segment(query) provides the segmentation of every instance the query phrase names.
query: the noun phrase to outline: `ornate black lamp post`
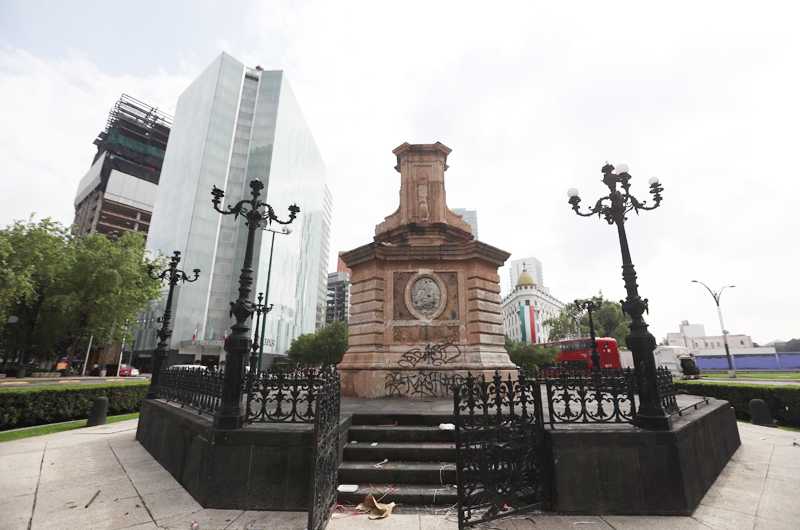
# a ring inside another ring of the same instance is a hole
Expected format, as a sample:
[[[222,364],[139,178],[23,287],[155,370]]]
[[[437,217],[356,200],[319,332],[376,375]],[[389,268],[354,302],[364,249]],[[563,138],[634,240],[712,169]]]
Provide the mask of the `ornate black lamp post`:
[[[627,214],[631,211],[652,210],[658,207],[662,199],[659,181],[655,176],[649,182],[654,203],[650,206],[631,195],[629,191],[631,177],[626,164],[620,164],[617,169],[608,163],[601,169],[604,176],[602,181],[610,190],[610,194],[599,199],[587,213],[582,213],[579,206],[580,200],[578,189],[572,188],[568,191],[569,201],[577,215],[588,217],[595,215],[605,218],[608,224],[617,224],[623,262],[623,277],[628,297],[621,302],[623,311],[631,316],[630,333],[625,340],[633,355],[639,390],[640,403],[637,415],[637,424],[643,428],[653,430],[670,430],[672,422],[661,402],[659,387],[653,351],[656,347],[656,339],[648,330],[643,315],[648,309],[648,300],[640,297],[638,293],[637,277],[631,258],[624,226]],[[617,189],[618,184],[622,190]]]
[[[172,333],[170,328],[171,318],[171,310],[174,288],[180,282],[194,282],[199,278],[200,269],[194,269],[194,278],[189,278],[184,271],[178,269],[177,267],[180,261],[180,251],[175,251],[170,261],[168,268],[158,273],[155,273],[153,267],[149,266],[148,273],[152,279],[168,280],[169,288],[165,311],[162,320],[162,324],[161,328],[158,332],[158,336],[160,340],[154,352],[154,361],[151,382],[146,397],[148,399],[152,399],[156,397],[156,388],[158,384],[159,374],[164,360],[167,357],[169,348],[169,339]]]
[[[254,334],[251,354],[249,359],[250,373],[254,374],[260,371],[260,361],[259,348],[264,346],[259,339],[259,324],[262,313],[266,320],[266,314],[272,310],[273,304],[267,307],[262,303],[264,297],[264,293],[258,293],[258,303],[254,304],[254,308],[256,315],[256,320],[254,330]]]
[[[582,302],[576,300],[574,305],[588,312],[592,352],[591,355],[592,367],[592,371],[596,372],[600,372],[600,356],[597,348],[598,344],[596,338],[592,315],[594,311],[600,308],[602,302],[595,303],[593,300],[586,300]]]
[[[242,385],[246,357],[251,350],[250,329],[246,323],[255,310],[254,304],[249,298],[253,281],[253,273],[252,264],[255,233],[258,228],[263,228],[274,222],[284,225],[290,224],[300,210],[295,204],[289,207],[290,216],[287,221],[279,220],[270,205],[258,199],[264,186],[259,179],[255,179],[250,184],[252,199],[239,201],[236,205],[227,206],[227,210],[222,209],[221,204],[225,192],[214,186],[212,190],[212,200],[215,210],[224,215],[243,216],[248,230],[248,234],[243,266],[239,280],[239,297],[235,302],[231,302],[231,316],[236,318],[236,322],[232,327],[232,334],[226,338],[224,347],[226,354],[226,367],[220,409],[214,419],[214,427],[224,429],[236,429],[242,425],[244,414],[242,403]]]

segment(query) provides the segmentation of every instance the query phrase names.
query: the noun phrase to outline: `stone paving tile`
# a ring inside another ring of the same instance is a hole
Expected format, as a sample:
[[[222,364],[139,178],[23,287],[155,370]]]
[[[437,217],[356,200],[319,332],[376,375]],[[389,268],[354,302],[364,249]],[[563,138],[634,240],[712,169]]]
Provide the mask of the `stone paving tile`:
[[[204,509],[189,515],[181,515],[159,520],[157,522],[158,528],[168,530],[186,530],[190,527],[191,523],[196,521],[199,525],[201,530],[225,530],[239,518],[244,512],[241,510],[226,510]]]
[[[32,530],[82,530],[86,529],[99,530],[116,530],[153,521],[138,497],[115,501],[101,502],[96,501],[88,508],[80,508],[64,510],[56,513],[39,513],[38,506],[33,518]]]
[[[34,494],[25,496],[21,496],[10,498],[0,498],[0,529],[5,530],[26,530],[29,524],[34,501]]]
[[[757,452],[766,453],[771,455],[773,450],[774,446],[771,444],[760,442],[753,441],[748,439],[743,439],[739,450],[744,449],[749,452]]]
[[[772,455],[772,451],[768,452],[762,451],[756,451],[740,446],[732,457],[732,460],[738,462],[748,462],[764,464],[769,464]]]
[[[72,473],[62,473],[42,474],[39,486],[39,492],[57,490],[71,488],[77,485],[86,486],[91,486],[100,485],[120,480],[126,478],[125,472],[115,461],[116,467],[111,465],[90,472],[80,471],[76,471]]]
[[[380,530],[421,530],[420,514],[398,514],[379,520],[371,520],[365,515],[346,517],[339,519],[332,519],[327,526],[327,530],[356,530],[363,529],[376,530],[377,524],[380,524]],[[273,530],[272,526],[265,526],[264,530]],[[300,530],[304,529],[307,523],[303,523],[303,526],[297,527]],[[456,526],[451,528],[457,528],[457,524]]]
[[[695,510],[692,516],[694,519],[715,530],[753,530],[755,523],[755,516],[709,506],[701,505]]]
[[[787,487],[787,482],[771,479],[767,479],[759,505],[757,515],[764,518],[775,520],[790,524],[797,524],[800,528],[800,496],[797,489],[791,486]]]
[[[761,517],[756,517],[755,530],[798,530],[800,527],[800,522],[794,523],[786,523],[765,518]]]
[[[143,461],[133,463],[126,468],[127,475],[140,495],[144,495],[178,489],[183,489],[179,482],[156,461],[152,460],[148,462]]]
[[[100,493],[91,504],[113,502],[120,499],[139,498],[136,492],[127,477],[118,480],[97,485],[75,485],[69,488],[47,491],[40,491],[37,497],[36,514],[44,514],[73,509],[85,509],[86,505],[99,490]]]
[[[800,469],[800,447],[792,446],[785,447],[783,446],[776,446],[773,451],[770,463],[771,466],[789,467],[790,468]]]
[[[203,507],[187,492],[181,486],[177,489],[144,495],[142,496],[152,517],[158,523],[162,519],[178,516],[183,516],[203,510]]]
[[[12,479],[8,477],[0,472],[1,479],[0,480],[0,498],[9,498],[33,494],[36,492],[36,487],[39,480],[39,476],[32,476]]]
[[[142,461],[148,461],[154,459],[141,444],[134,440],[130,441],[127,440],[120,443],[111,442],[111,444],[113,451],[124,466],[131,463]]]
[[[612,526],[614,530],[708,530],[709,527],[691,517],[667,516],[604,516],[603,519]]]
[[[303,530],[307,528],[308,516],[306,512],[275,512],[253,511],[246,511],[236,519],[226,530]],[[350,521],[350,526],[344,525],[338,527],[353,530],[358,527],[353,525],[353,520],[356,517],[348,518]],[[334,530],[338,528],[330,525],[338,524],[347,520],[331,521],[326,530]],[[412,526],[410,530],[414,530],[419,527]],[[379,530],[374,526],[370,530]],[[367,521],[373,523],[375,521]],[[204,530],[201,526],[200,530]],[[384,530],[381,526],[380,530]]]
[[[770,466],[768,472],[767,478],[769,479],[785,481],[794,483],[794,486],[790,486],[800,490],[800,468],[774,466]]]
[[[736,489],[712,485],[712,486],[701,501],[701,505],[725,509],[751,515],[756,515],[761,494]]]

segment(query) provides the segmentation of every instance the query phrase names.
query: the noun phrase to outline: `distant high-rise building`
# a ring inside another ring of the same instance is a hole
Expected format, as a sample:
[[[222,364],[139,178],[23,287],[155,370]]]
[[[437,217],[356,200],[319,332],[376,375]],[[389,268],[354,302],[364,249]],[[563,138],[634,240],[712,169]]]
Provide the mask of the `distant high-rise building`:
[[[451,208],[451,211],[457,214],[462,216],[463,220],[469,224],[472,229],[472,233],[474,237],[474,239],[479,240],[478,229],[478,224],[477,209]]]
[[[91,167],[79,184],[75,199],[75,222],[77,234],[100,233],[115,241],[123,232],[137,232],[147,237],[165,152],[169,138],[172,118],[157,109],[124,94],[110,112],[105,129],[94,141],[97,151]]]
[[[326,324],[328,324],[335,320],[349,322],[350,306],[350,287],[349,274],[344,271],[337,271],[328,274],[327,297]]]
[[[280,225],[268,227],[279,232],[274,236],[259,230],[256,234],[253,258],[254,281],[251,299],[259,292],[267,292],[267,280],[270,275],[267,304],[274,306],[265,319],[264,354],[286,353],[293,339],[304,333],[312,333],[325,316],[331,196],[326,191],[324,162],[284,72],[249,68],[223,52],[184,92],[178,100],[171,141],[167,150],[148,240],[148,249],[169,254],[178,249],[182,254],[182,266],[188,270],[201,268],[199,281],[181,285],[175,290],[170,362],[198,362],[216,364],[224,359],[223,340],[233,322],[229,314],[231,301],[238,298],[238,280],[244,257],[248,230],[241,217],[219,215],[211,204],[212,186],[225,190],[224,207],[250,196],[250,181],[260,179],[265,186],[261,196],[282,220],[288,218],[288,206],[297,203],[301,212],[290,226],[291,234],[280,233]],[[152,334],[144,330],[147,340],[137,342],[137,350],[144,351],[156,346]],[[273,236],[274,252],[270,257]]]
[[[504,332],[506,336],[514,340],[529,343],[543,343],[548,342],[551,329],[545,322],[559,316],[565,307],[564,303],[539,288],[536,282],[527,269],[523,267],[510,292],[502,300],[501,308],[503,317]]]
[[[543,279],[542,265],[540,261],[534,257],[526,257],[528,258],[517,259],[509,261],[506,265],[509,269],[510,292],[514,290],[518,279],[522,273],[523,270],[527,270],[534,279],[538,289],[549,294],[549,289],[544,286]]]
[[[322,281],[318,283],[318,292],[317,309],[316,328],[317,330],[327,323],[327,316],[329,279],[327,273],[327,269],[330,253],[330,237],[332,217],[332,196],[326,184],[324,191],[325,192],[322,225],[322,238],[319,273],[322,277]]]

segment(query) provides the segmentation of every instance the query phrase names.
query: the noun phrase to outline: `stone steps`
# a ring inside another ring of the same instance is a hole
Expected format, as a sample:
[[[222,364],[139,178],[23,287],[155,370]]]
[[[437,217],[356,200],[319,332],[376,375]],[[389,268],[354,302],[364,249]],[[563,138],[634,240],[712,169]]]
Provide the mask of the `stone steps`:
[[[377,446],[372,446],[370,442],[355,443],[349,442],[344,449],[344,460],[349,461],[363,461],[376,463],[386,459],[392,462],[407,460],[422,462],[454,462],[456,457],[455,442],[426,442],[422,443],[410,442],[377,442]]]
[[[348,440],[360,443],[369,442],[416,442],[420,443],[427,442],[451,442],[455,439],[453,431],[447,431],[441,430],[436,426],[425,426],[419,425],[397,426],[359,425],[355,424],[349,429]]]
[[[452,423],[452,414],[425,414],[391,413],[387,414],[354,414],[339,469],[339,484],[357,485],[359,489],[353,493],[339,493],[340,502],[360,503],[370,493],[377,499],[384,497],[382,502],[394,502],[408,506],[425,505],[451,506],[457,502],[454,432],[440,429],[439,423]]]
[[[455,487],[449,485],[445,487],[429,484],[371,485],[361,486],[355,493],[339,493],[339,502],[347,502],[357,505],[365,499],[368,494],[372,494],[375,499],[383,503],[389,503],[394,502],[398,504],[413,505],[445,505],[450,506],[457,503],[457,491]]]
[[[409,484],[434,484],[442,486],[456,483],[456,471],[454,462],[420,462],[412,461],[388,462],[376,467],[379,462],[358,462],[344,461],[339,468],[339,484],[394,484],[398,485]]]

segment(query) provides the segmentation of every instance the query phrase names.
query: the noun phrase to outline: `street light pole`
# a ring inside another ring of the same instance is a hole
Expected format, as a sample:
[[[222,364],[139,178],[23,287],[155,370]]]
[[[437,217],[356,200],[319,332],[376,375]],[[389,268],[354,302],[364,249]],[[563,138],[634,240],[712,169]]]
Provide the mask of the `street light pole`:
[[[116,377],[118,378],[120,377],[120,373],[121,365],[123,360],[124,352],[125,341],[126,337],[124,335],[122,343],[119,362],[117,364],[117,368]],[[128,331],[129,327],[130,320],[126,318],[126,324],[125,328],[126,332]]]
[[[720,305],[720,301],[721,295],[725,288],[733,288],[737,286],[731,285],[722,287],[719,291],[714,291],[705,284],[696,280],[692,280],[693,283],[699,283],[707,289],[714,299],[717,307],[726,355],[728,366],[728,372],[729,378],[736,378],[736,374],[729,348],[727,333],[724,326]]]
[[[669,430],[673,424],[662,403],[653,352],[656,347],[656,338],[647,330],[648,326],[642,315],[649,310],[648,300],[640,297],[638,291],[637,277],[631,257],[624,225],[627,213],[634,211],[638,214],[640,210],[652,210],[660,206],[662,190],[658,178],[654,177],[649,180],[654,202],[653,206],[648,206],[645,201],[639,201],[629,193],[631,176],[626,165],[621,163],[616,169],[608,163],[601,170],[604,176],[602,181],[609,189],[610,193],[596,201],[595,205],[586,213],[580,212],[580,200],[578,189],[572,188],[568,191],[569,202],[578,216],[588,217],[596,215],[605,219],[607,223],[617,225],[623,264],[623,277],[628,297],[621,302],[623,311],[631,316],[632,321],[629,325],[630,332],[626,339],[626,343],[633,355],[639,390],[640,403],[636,420],[638,426],[651,430]],[[618,184],[622,190],[617,189]]]
[[[258,351],[260,343],[263,348],[263,342],[259,340],[259,324],[261,316],[264,315],[264,321],[266,318],[266,314],[272,310],[273,304],[267,307],[262,302],[264,299],[264,293],[258,293],[258,303],[254,304],[254,308],[256,315],[255,329],[252,347],[252,352],[249,361],[250,373],[254,374],[261,371],[260,362],[260,357]]]
[[[161,280],[167,280],[169,286],[168,295],[161,328],[158,332],[159,341],[153,355],[153,368],[151,380],[146,399],[156,399],[156,390],[159,380],[159,372],[164,361],[168,355],[169,347],[169,342],[172,332],[170,328],[171,318],[171,311],[174,289],[179,282],[193,282],[197,280],[201,271],[194,268],[194,278],[189,278],[184,271],[177,268],[180,261],[180,252],[175,250],[167,269],[155,274],[152,266],[148,266],[148,272],[151,278]]]
[[[271,275],[271,269],[273,256],[275,237],[276,232],[285,235],[289,235],[293,231],[287,226],[283,226],[280,232],[264,228],[265,231],[272,232],[272,237],[268,270],[268,274],[266,288],[265,304],[269,302],[269,294]],[[259,349],[258,366],[258,370],[261,371],[262,365],[264,340],[265,338],[266,314],[262,322]],[[274,304],[270,304],[270,308],[267,312],[271,310]]]
[[[255,232],[258,228],[265,228],[274,221],[283,225],[289,224],[295,219],[299,209],[295,204],[289,207],[290,216],[286,222],[278,219],[272,207],[259,199],[264,184],[256,178],[250,184],[252,199],[239,201],[234,205],[228,205],[226,209],[222,209],[222,200],[225,196],[224,191],[212,186],[212,203],[215,210],[224,215],[234,215],[234,218],[244,217],[248,232],[243,265],[239,279],[239,298],[231,304],[230,315],[236,319],[236,323],[232,326],[232,334],[225,339],[226,367],[219,411],[214,417],[214,427],[221,429],[236,429],[241,427],[244,417],[244,410],[242,404],[242,383],[244,376],[244,364],[252,345],[247,322],[255,310],[253,302],[249,298],[253,281],[253,271],[252,267]]]
[[[592,371],[596,372],[600,372],[600,356],[597,348],[598,344],[596,338],[593,322],[593,312],[601,307],[602,301],[596,303],[592,300],[586,300],[581,303],[580,301],[576,300],[574,305],[588,312],[592,352],[591,355],[592,366]]]

